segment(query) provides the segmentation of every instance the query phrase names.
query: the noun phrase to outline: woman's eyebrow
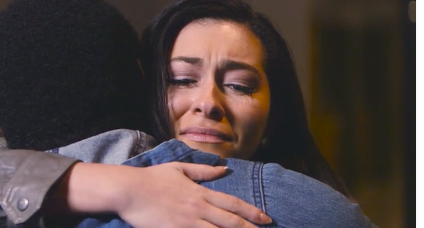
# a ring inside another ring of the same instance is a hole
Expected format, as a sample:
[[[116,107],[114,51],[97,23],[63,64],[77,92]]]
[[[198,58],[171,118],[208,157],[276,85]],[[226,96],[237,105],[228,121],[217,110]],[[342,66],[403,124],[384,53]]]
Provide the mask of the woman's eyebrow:
[[[260,74],[259,70],[255,67],[249,64],[232,60],[225,60],[220,64],[221,66],[221,70],[247,70],[259,76]],[[176,56],[178,57],[171,58],[170,62],[182,62],[187,63],[193,65],[202,65],[203,62],[201,58],[194,57],[180,56]]]
[[[247,70],[259,76],[260,74],[259,70],[253,66],[246,63],[234,61],[232,60],[226,60],[222,62],[221,66],[222,70]]]
[[[193,65],[200,65],[202,64],[202,60],[200,58],[194,57],[178,56],[177,57],[171,58],[170,62],[177,62],[179,61],[187,63]]]

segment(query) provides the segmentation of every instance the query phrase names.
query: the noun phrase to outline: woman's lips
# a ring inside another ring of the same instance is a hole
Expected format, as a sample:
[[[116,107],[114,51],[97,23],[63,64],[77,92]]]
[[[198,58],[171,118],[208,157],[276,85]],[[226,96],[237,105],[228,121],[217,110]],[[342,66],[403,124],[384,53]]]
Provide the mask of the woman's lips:
[[[194,127],[192,128],[188,128],[181,131],[180,135],[185,138],[187,138],[193,141],[207,143],[221,143],[225,142],[230,141],[232,137],[218,130],[205,128],[200,128]]]

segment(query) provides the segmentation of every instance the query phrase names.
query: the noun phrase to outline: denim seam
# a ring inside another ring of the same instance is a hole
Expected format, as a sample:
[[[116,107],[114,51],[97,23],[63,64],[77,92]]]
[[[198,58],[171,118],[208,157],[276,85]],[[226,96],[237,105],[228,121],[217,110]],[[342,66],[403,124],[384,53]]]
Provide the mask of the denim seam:
[[[253,190],[255,206],[261,208],[266,214],[266,209],[264,206],[263,200],[262,181],[261,168],[262,170],[262,163],[255,163],[253,166],[252,178],[253,184]]]
[[[264,196],[263,181],[262,182],[263,168],[264,164],[261,163],[257,165],[261,166],[259,168],[259,179],[258,177],[259,187],[261,200],[262,206],[261,204],[263,212],[267,213],[266,212],[265,200]]]

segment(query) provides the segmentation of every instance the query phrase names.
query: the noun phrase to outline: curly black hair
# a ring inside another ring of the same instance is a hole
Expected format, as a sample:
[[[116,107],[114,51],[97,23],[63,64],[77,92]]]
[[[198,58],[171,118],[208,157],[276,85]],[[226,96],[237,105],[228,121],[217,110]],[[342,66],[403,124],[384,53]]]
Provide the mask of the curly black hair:
[[[106,131],[120,128],[141,129],[144,123],[145,108],[142,75],[138,61],[140,45],[137,34],[127,20],[113,7],[100,0],[15,0],[0,15],[0,126],[3,130],[9,149],[26,149],[45,150],[63,146]]]

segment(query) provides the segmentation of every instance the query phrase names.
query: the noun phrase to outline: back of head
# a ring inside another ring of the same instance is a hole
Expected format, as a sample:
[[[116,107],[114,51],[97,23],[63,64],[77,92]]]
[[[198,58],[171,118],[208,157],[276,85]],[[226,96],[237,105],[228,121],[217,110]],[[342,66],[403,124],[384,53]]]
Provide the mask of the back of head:
[[[140,129],[143,123],[143,94],[141,73],[138,65],[139,43],[137,35],[127,20],[114,8],[101,0],[15,0],[0,15],[0,125],[10,148],[18,148],[44,150],[66,145],[102,132],[119,128]]]

